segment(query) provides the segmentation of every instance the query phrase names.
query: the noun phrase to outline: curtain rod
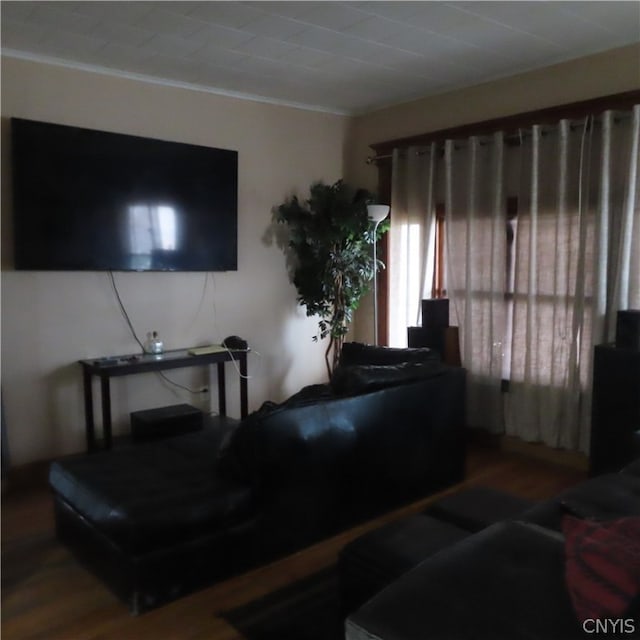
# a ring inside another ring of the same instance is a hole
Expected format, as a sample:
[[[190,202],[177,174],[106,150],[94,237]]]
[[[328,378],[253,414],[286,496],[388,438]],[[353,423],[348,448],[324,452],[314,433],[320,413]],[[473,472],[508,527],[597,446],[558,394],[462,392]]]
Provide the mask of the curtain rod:
[[[366,159],[366,164],[369,165],[374,164],[381,160],[392,158],[392,154],[386,154],[384,155],[368,156]]]
[[[383,155],[369,156],[366,159],[366,164],[369,165],[377,163],[379,161],[391,158],[393,157],[393,154],[387,154]],[[416,151],[414,155],[419,156],[424,155],[427,151]],[[400,152],[405,152],[407,149],[399,149]]]
[[[506,144],[518,144],[521,140],[531,138],[531,133],[524,126],[515,131],[505,132],[504,140]],[[569,127],[572,132],[585,126],[585,120],[591,120],[587,122],[587,128],[601,124],[599,116],[588,116],[581,122],[579,118],[571,121]],[[374,156],[369,156],[365,159],[367,165],[375,164],[379,161],[388,159],[393,157],[393,154],[382,154]],[[614,125],[631,118],[630,112],[617,112],[612,120]],[[541,134],[543,137],[549,134],[550,130],[556,129],[557,124],[541,124]],[[492,134],[488,133],[483,135],[470,136],[462,139],[448,138],[458,143],[467,141],[470,137],[486,138],[491,138]],[[427,146],[434,143],[439,147],[443,145],[447,138],[441,140],[434,140],[418,146]],[[483,146],[486,145],[487,141],[482,140],[479,145]],[[425,151],[417,151],[415,155],[422,155]],[[401,151],[405,150],[409,147],[397,147]]]
[[[394,148],[421,144],[446,137],[470,136],[474,133],[485,133],[497,130],[514,129],[524,126],[530,126],[535,123],[556,122],[562,119],[573,119],[601,113],[606,110],[623,111],[632,110],[640,101],[640,89],[621,93],[593,98],[588,100],[553,106],[533,111],[524,112],[498,118],[456,126],[426,133],[375,143],[370,145],[374,152],[384,154]]]
[[[381,160],[392,158],[394,154],[385,154],[387,155],[368,156],[366,160],[366,164],[371,165],[369,164],[374,164]],[[421,156],[426,154],[428,152],[425,150],[423,151],[416,151],[415,154],[417,156]],[[405,149],[398,149],[399,153],[403,153],[407,151],[406,147]]]

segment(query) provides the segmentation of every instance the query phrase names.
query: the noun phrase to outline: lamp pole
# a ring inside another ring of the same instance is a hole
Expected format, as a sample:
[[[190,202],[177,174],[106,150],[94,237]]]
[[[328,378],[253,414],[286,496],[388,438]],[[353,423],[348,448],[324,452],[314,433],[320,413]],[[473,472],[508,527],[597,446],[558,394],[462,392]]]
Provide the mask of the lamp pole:
[[[368,217],[374,224],[373,247],[373,252],[374,306],[374,345],[378,347],[378,299],[377,276],[377,230],[379,225],[388,215],[390,207],[387,205],[374,205],[367,205]]]

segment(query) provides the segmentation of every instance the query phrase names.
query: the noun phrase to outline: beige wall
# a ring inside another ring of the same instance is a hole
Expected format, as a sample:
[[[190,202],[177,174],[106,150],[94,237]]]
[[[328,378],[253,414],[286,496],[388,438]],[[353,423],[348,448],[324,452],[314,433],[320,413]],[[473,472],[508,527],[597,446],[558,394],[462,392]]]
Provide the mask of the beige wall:
[[[640,88],[640,47],[633,46],[482,85],[389,108],[354,119],[218,96],[7,58],[2,62],[2,264],[10,262],[10,212],[7,118],[16,116],[239,150],[239,271],[214,274],[205,289],[205,274],[116,273],[121,293],[139,335],[156,328],[169,348],[220,340],[231,332],[244,336],[263,358],[250,358],[249,404],[255,409],[266,399],[280,400],[304,385],[324,379],[323,346],[311,342],[316,326],[295,303],[295,289],[288,282],[282,253],[264,241],[273,206],[294,190],[304,194],[312,180],[333,181],[343,176],[357,186],[375,188],[376,168],[364,164],[372,143],[549,106]],[[2,269],[2,385],[12,461],[17,464],[81,450],[84,446],[83,406],[78,359],[133,352],[138,348],[122,319],[106,273],[28,273]],[[119,430],[124,430],[130,411],[180,402],[216,407],[216,398],[193,397],[169,387],[152,374],[113,381],[115,420]],[[372,304],[367,298],[357,316],[353,337],[367,341],[372,336]],[[191,370],[169,374],[176,380],[196,387],[205,383],[201,373]],[[237,377],[229,372],[229,414],[238,416]]]
[[[262,357],[250,356],[249,409],[256,409],[265,399],[280,400],[303,386],[326,378],[322,346],[311,341],[317,326],[296,304],[294,287],[289,283],[281,250],[266,243],[264,237],[271,220],[271,209],[293,191],[304,194],[313,180],[333,181],[343,176],[343,150],[348,118],[215,95],[13,59],[2,60],[2,194],[3,266],[10,262],[10,224],[8,118],[13,116],[232,149],[239,151],[239,243],[238,272],[212,274],[205,289],[205,274],[115,273],[118,287],[139,336],[158,329],[167,349],[218,341],[230,334],[241,334]],[[12,463],[19,464],[84,449],[84,419],[79,359],[136,352],[137,347],[121,315],[106,273],[19,272],[2,268],[2,389]],[[217,409],[217,397],[194,396],[166,385],[154,373],[113,380],[114,416],[118,431],[126,427],[129,411],[183,402]],[[239,416],[238,376],[227,367],[229,414]],[[184,370],[167,373],[177,381],[198,387],[206,383],[204,371]]]
[[[347,144],[347,156],[346,179],[358,185],[376,190],[377,171],[374,166],[365,164],[367,157],[374,154],[368,145],[399,138],[567,103],[628,91],[640,89],[640,45],[633,45],[496,81],[387,108],[356,118],[351,128]],[[354,321],[354,337],[366,342],[373,334],[372,303],[365,299]]]

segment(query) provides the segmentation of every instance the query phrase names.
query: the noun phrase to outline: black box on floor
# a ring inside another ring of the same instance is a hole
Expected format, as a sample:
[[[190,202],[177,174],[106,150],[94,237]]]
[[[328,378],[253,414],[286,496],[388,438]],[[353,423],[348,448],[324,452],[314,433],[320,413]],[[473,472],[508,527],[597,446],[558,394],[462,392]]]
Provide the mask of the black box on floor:
[[[133,412],[130,414],[131,420],[131,434],[133,442],[137,443],[165,437],[175,436],[202,429],[203,425],[203,412],[189,404],[179,404],[170,406]]]

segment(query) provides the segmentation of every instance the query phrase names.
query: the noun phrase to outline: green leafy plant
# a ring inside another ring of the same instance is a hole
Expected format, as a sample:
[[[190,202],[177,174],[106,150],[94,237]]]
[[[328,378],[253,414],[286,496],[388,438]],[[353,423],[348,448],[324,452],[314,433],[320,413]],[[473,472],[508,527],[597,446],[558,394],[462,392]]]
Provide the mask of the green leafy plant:
[[[298,302],[305,306],[308,316],[319,316],[319,332],[313,340],[329,338],[325,359],[329,376],[335,367],[350,324],[362,298],[370,288],[374,273],[372,246],[388,229],[388,221],[380,224],[374,239],[374,225],[368,218],[366,204],[374,202],[374,195],[362,189],[355,190],[341,180],[332,185],[326,185],[320,182],[311,185],[309,199],[302,202],[295,195],[274,210],[275,220],[288,228],[288,241],[286,246],[290,259],[290,275],[298,293]],[[385,267],[378,259],[376,268]]]

